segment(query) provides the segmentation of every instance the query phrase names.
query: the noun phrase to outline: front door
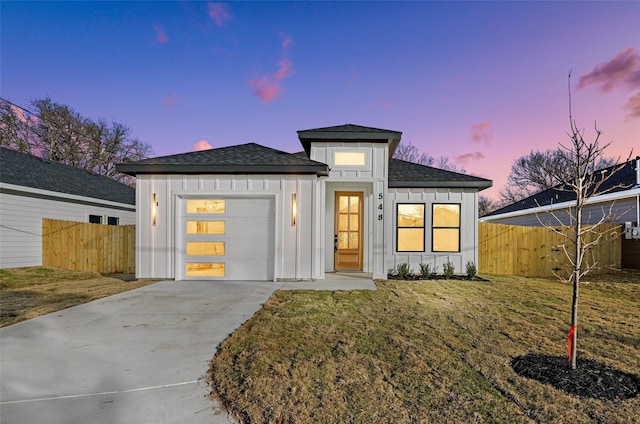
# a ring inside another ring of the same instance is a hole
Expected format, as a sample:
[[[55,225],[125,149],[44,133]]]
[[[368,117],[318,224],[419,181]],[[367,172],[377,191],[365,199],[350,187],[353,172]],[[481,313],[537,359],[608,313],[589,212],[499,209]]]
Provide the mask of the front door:
[[[335,221],[334,244],[334,269],[337,271],[361,271],[363,252],[362,245],[363,209],[363,192],[336,192],[335,197]]]

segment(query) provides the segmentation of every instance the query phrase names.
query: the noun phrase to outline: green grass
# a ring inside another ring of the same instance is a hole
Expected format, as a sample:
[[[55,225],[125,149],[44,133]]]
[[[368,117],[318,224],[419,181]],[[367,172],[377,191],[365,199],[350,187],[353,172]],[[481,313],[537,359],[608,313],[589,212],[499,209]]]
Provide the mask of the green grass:
[[[80,304],[146,285],[159,280],[142,280],[127,282],[96,273],[64,270],[39,267],[28,267],[26,268],[4,269],[0,270],[0,323],[1,327]]]
[[[627,423],[640,422],[640,398],[615,403],[576,398],[553,388],[519,376],[510,367],[511,358],[528,353],[566,356],[566,335],[569,328],[571,287],[553,280],[484,275],[492,282],[472,282],[452,280],[412,281],[378,281],[378,292],[276,292],[258,313],[221,345],[211,364],[210,377],[214,396],[245,423],[411,423],[478,422],[505,423],[534,422],[577,423],[590,422]],[[581,292],[578,357],[595,359],[626,372],[637,373],[640,368],[640,275],[627,275],[626,282],[605,281],[585,283]]]

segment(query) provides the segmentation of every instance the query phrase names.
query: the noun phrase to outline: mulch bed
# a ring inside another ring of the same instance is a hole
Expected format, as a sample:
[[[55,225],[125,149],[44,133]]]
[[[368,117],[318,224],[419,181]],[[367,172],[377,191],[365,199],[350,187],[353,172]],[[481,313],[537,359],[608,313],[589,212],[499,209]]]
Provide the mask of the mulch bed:
[[[448,278],[443,275],[439,274],[433,274],[427,277],[417,274],[412,274],[407,276],[403,278],[400,278],[396,275],[392,274],[388,274],[387,279],[390,280],[404,280],[408,281],[429,280],[447,280],[470,281],[482,281],[486,282],[491,281],[484,278],[477,276],[470,277],[466,275],[454,275]]]
[[[640,394],[640,377],[614,369],[604,364],[594,360],[577,358],[577,368],[572,370],[566,357],[553,356],[536,354],[528,354],[514,358],[511,362],[511,366],[518,375],[550,385],[566,393],[583,398],[591,398],[603,401],[619,401],[635,397]]]

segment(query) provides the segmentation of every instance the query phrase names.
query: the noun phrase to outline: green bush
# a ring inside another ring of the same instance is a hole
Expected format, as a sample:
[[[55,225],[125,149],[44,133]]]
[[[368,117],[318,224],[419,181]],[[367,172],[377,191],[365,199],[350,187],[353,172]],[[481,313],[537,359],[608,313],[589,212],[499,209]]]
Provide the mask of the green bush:
[[[420,267],[420,274],[422,278],[428,278],[431,276],[432,272],[429,264],[420,263],[419,265]]]
[[[473,278],[476,276],[477,272],[477,268],[474,262],[472,261],[468,261],[466,265],[466,273],[469,278]]]
[[[443,268],[443,272],[445,279],[450,279],[448,278],[454,277],[453,276],[455,272],[455,268],[454,264],[449,261],[448,261],[444,264]]]
[[[396,270],[396,275],[398,279],[403,280],[407,280],[411,273],[411,271],[410,267],[408,263],[401,263],[397,265]]]

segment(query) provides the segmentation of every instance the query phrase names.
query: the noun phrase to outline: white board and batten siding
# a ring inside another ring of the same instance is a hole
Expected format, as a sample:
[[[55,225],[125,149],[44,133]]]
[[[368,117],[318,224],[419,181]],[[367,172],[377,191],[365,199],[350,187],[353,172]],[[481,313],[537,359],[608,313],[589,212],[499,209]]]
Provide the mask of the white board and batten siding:
[[[389,188],[387,207],[389,219],[385,221],[385,230],[389,237],[389,241],[385,246],[386,270],[394,269],[398,264],[408,263],[413,272],[420,273],[420,263],[429,264],[430,269],[442,274],[444,265],[448,261],[455,266],[455,273],[464,273],[468,262],[478,263],[477,252],[478,237],[477,214],[477,193],[476,189],[448,188]],[[425,237],[424,252],[397,252],[397,226],[396,205],[404,203],[425,204]],[[433,204],[460,204],[460,252],[432,252],[432,216]]]
[[[187,279],[185,249],[186,241],[199,239],[186,234],[185,225],[186,219],[195,217],[186,213],[186,202],[190,199],[211,199],[224,200],[230,209],[219,217],[226,225],[225,234],[207,239],[223,241],[225,245],[224,255],[219,258],[225,267],[224,276],[206,278],[233,280],[274,280],[280,278],[303,279],[318,278],[319,264],[314,255],[313,247],[319,236],[318,216],[313,213],[314,199],[317,195],[316,175],[139,175],[137,181],[137,199],[139,211],[136,234],[138,242],[136,275],[140,278],[164,278]],[[152,198],[155,192],[157,204],[156,226],[151,224]],[[292,196],[295,192],[297,205],[297,225],[292,225]],[[254,235],[259,240],[253,246],[249,242]]]
[[[70,221],[89,222],[89,215],[96,215],[104,217],[115,217],[119,219],[119,225],[130,225],[136,222],[135,206],[80,196],[71,195],[9,184],[2,184],[3,192],[0,192],[0,268],[12,268],[42,265],[42,218]]]

